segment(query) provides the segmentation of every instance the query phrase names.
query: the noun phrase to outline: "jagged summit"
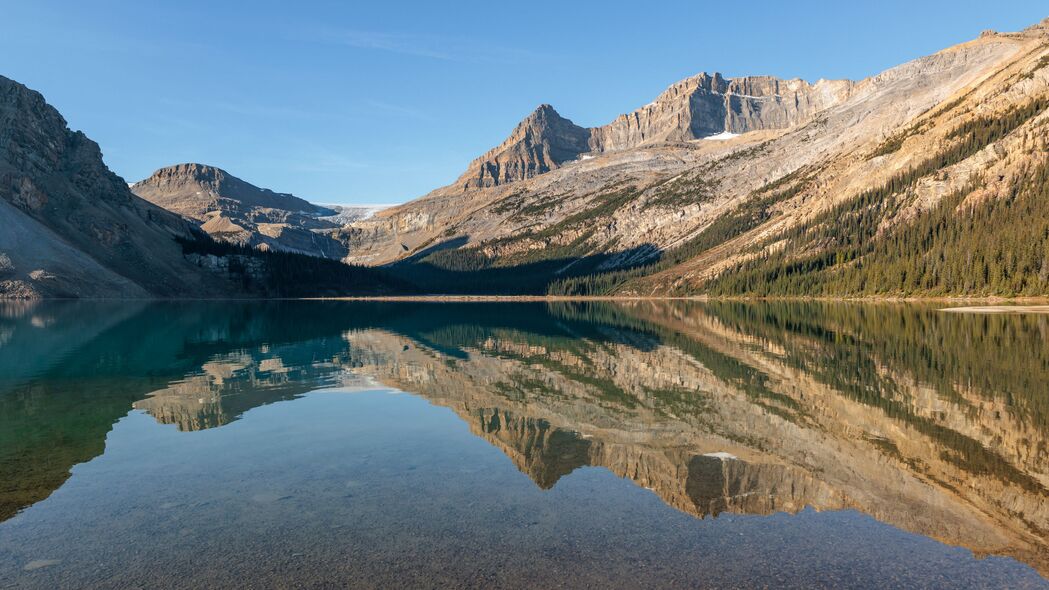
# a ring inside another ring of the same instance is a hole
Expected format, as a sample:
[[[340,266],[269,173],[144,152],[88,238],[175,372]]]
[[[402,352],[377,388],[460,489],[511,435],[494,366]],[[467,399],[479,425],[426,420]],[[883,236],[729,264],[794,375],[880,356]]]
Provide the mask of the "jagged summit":
[[[1024,29],[1022,33],[1030,35],[1036,35],[1049,36],[1049,16],[1039,22]]]
[[[666,142],[688,141],[721,133],[744,133],[757,130],[790,128],[805,122],[817,112],[840,102],[849,96],[854,84],[848,80],[822,81],[812,84],[799,79],[783,80],[769,76],[753,76],[727,79],[717,72],[711,74],[703,73],[687,78],[672,85],[652,102],[630,113],[622,115],[610,124],[593,130],[591,148],[599,152],[615,151]]]
[[[621,115],[608,125],[594,128],[582,128],[564,118],[549,104],[542,104],[519,124],[504,142],[472,162],[457,184],[463,188],[490,187],[533,177],[555,169],[585,153],[602,153],[670,142],[683,142],[723,133],[739,134],[757,130],[790,128],[805,122],[819,111],[839,103],[850,95],[855,83],[847,80],[820,80],[813,85],[801,79],[783,80],[768,76],[726,78],[715,72],[698,74],[673,84],[652,102],[630,113]]]
[[[550,104],[542,104],[517,125],[507,140],[474,161],[457,183],[465,188],[489,187],[536,176],[554,169],[589,149],[590,130],[576,125],[571,121],[562,117]]]

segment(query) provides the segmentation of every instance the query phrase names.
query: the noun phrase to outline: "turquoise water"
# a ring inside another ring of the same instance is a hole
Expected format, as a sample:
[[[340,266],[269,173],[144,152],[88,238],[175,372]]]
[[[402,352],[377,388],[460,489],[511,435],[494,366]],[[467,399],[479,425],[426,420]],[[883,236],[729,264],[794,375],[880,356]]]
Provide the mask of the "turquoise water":
[[[1049,587],[1049,502],[1047,317],[943,314],[932,307],[891,305],[694,303],[576,304],[325,303],[53,303],[0,306],[0,587],[549,587]]]

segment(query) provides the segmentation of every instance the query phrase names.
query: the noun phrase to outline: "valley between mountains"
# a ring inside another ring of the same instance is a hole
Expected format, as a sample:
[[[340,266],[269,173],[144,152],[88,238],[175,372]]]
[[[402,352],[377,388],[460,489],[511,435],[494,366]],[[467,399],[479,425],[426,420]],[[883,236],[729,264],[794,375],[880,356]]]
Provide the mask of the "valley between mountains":
[[[293,195],[256,187],[211,163],[183,163],[160,168],[150,177],[130,184],[107,169],[99,146],[77,131],[38,93],[0,76],[0,296],[8,298],[91,297],[287,297],[419,294],[493,294],[591,296],[797,296],[802,297],[1049,296],[1049,18],[1018,33],[992,32],[861,80],[783,80],[765,76],[730,78],[707,72],[674,83],[650,103],[599,127],[580,127],[545,103],[519,123],[504,142],[474,160],[455,182],[402,205],[385,209],[319,205]]]

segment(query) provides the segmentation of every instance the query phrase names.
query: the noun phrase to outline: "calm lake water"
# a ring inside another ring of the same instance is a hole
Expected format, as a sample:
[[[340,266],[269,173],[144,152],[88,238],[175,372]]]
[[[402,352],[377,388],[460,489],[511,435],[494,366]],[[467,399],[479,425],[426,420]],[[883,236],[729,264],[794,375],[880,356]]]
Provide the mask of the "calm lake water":
[[[154,303],[0,303],[0,587],[618,587],[1049,588],[1049,316],[946,314],[931,306],[779,303],[362,303],[352,302]]]

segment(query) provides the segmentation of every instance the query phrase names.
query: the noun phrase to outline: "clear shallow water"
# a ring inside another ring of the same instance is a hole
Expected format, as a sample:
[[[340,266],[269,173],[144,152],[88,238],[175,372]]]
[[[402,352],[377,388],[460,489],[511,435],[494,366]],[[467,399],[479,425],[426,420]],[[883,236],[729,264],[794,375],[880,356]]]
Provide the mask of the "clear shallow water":
[[[410,586],[469,587],[601,586],[760,587],[1049,587],[1042,575],[1049,573],[1047,471],[1047,317],[947,315],[923,306],[796,304],[659,304],[57,303],[0,307],[0,587]]]

